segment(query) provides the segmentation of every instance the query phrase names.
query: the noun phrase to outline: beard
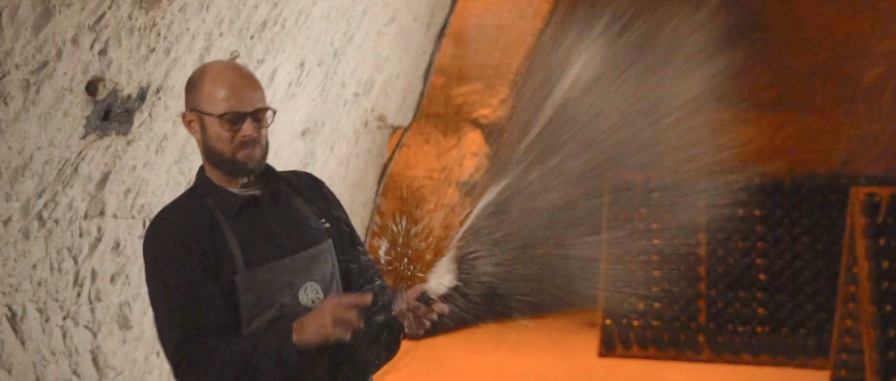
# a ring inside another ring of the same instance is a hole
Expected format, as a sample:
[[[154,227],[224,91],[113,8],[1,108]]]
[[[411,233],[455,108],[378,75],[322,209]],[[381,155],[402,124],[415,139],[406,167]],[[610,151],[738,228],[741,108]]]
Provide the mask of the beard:
[[[241,142],[233,149],[233,155],[230,156],[218,150],[209,144],[205,123],[200,121],[202,140],[202,153],[208,165],[233,178],[249,178],[253,177],[262,171],[265,166],[269,148],[266,140],[248,141]],[[262,151],[261,159],[244,161],[237,158],[236,154],[239,150],[251,147],[256,144],[261,145]]]

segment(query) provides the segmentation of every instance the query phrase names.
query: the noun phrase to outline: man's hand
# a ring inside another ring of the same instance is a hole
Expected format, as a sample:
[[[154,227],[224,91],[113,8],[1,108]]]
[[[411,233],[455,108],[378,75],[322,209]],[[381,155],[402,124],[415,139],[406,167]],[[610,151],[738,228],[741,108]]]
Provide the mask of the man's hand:
[[[372,301],[372,293],[359,293],[357,294],[346,294],[327,297],[319,306],[298,320],[293,323],[292,341],[298,346],[306,347],[349,341],[354,331],[363,327],[363,318],[361,310],[370,305]]]
[[[403,298],[397,307],[395,315],[404,324],[405,330],[405,334],[409,337],[415,338],[423,335],[433,322],[437,320],[439,314],[448,314],[449,308],[446,304],[439,302],[435,303],[431,306],[427,306],[417,301],[417,297],[421,295],[424,290],[424,285],[419,285],[406,292]]]

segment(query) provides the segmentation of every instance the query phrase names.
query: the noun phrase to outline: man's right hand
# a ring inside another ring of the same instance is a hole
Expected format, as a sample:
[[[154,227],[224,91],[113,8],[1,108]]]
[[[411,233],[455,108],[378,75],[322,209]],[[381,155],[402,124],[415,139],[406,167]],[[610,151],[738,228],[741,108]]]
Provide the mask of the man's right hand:
[[[342,341],[346,342],[350,340],[354,331],[363,327],[362,309],[369,306],[372,301],[372,293],[356,293],[331,296],[326,298],[321,304],[303,317],[293,323],[292,340],[298,347],[310,347]]]

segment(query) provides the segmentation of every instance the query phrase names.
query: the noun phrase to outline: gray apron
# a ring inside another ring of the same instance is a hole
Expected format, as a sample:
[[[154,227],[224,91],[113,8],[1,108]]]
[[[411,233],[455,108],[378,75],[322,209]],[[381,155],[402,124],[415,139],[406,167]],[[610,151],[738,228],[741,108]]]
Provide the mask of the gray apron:
[[[235,281],[238,297],[242,335],[248,334],[283,316],[290,316],[294,319],[299,319],[319,305],[327,296],[342,294],[342,288],[334,245],[331,237],[324,242],[309,249],[280,260],[265,264],[247,271],[241,249],[235,235],[223,216],[207,197],[205,200],[216,216],[234,258],[237,270]],[[292,197],[293,202],[302,214],[310,218],[314,227],[323,229],[329,225],[324,219],[316,217],[305,203],[297,197]]]

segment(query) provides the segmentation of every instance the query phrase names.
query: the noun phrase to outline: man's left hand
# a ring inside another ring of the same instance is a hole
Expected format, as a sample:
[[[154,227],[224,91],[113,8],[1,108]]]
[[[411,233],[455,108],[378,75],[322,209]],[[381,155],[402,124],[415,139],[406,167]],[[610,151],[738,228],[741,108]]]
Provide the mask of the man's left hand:
[[[431,327],[432,322],[437,321],[440,314],[444,315],[449,312],[449,308],[446,304],[439,302],[434,303],[428,306],[416,300],[424,291],[424,285],[419,285],[412,288],[406,292],[396,309],[395,315],[404,325],[405,329],[405,333],[408,337],[417,338],[423,335],[427,329]]]

